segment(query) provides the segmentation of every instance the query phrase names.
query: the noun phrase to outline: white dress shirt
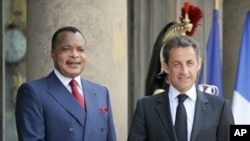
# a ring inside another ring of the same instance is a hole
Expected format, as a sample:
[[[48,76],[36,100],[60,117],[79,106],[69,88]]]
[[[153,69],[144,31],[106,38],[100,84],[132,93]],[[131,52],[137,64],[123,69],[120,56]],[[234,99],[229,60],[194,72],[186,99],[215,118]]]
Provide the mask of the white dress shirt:
[[[69,84],[72,79],[73,78],[69,78],[64,76],[56,69],[54,69],[55,74],[65,87],[68,89],[71,94],[72,92],[71,88]],[[77,82],[77,86],[78,90],[82,96],[83,94],[82,89],[81,78],[82,77],[78,76],[74,78]]]
[[[189,97],[184,101],[184,105],[187,113],[187,125],[188,137],[188,141],[190,141],[191,137],[192,128],[194,119],[195,110],[196,100],[197,99],[196,88],[194,84],[185,94]],[[181,93],[171,85],[170,84],[169,92],[168,96],[169,96],[170,107],[171,113],[173,124],[174,126],[176,114],[176,110],[178,105],[178,98],[177,96]]]

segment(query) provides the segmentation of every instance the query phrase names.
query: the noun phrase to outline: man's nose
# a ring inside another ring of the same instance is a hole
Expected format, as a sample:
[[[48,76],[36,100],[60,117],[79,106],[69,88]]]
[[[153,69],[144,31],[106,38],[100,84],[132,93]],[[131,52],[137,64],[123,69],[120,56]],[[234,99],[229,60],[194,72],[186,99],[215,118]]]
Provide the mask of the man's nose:
[[[72,49],[71,51],[71,55],[74,57],[79,57],[79,53],[77,49]]]
[[[188,66],[187,65],[183,65],[182,67],[182,71],[184,74],[188,73]]]

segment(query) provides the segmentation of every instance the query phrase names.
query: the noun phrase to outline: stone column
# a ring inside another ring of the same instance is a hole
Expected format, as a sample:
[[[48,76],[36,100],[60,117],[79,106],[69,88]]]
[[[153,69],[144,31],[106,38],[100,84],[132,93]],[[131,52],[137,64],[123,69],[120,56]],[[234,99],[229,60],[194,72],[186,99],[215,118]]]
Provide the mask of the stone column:
[[[115,123],[118,140],[123,140],[127,138],[127,109],[128,105],[127,98],[127,72],[128,68],[127,61],[127,0],[116,0],[100,1],[84,0],[86,1],[78,0],[44,0],[40,1],[32,0],[27,0],[27,43],[28,47],[27,58],[27,79],[30,80],[36,79],[47,75],[54,68],[50,57],[51,39],[55,30],[63,26],[74,26],[79,28],[85,36],[87,40],[87,55],[88,59],[86,68],[82,75],[83,77],[105,85],[109,88],[112,104]]]
[[[3,14],[0,14],[0,45],[1,47],[0,52],[2,57],[3,55],[3,57],[0,58],[0,83],[3,84],[4,84],[4,71],[5,69],[4,56],[3,54],[4,50],[3,46],[4,46],[3,40],[4,34],[3,18]],[[0,126],[3,130],[4,124],[4,117],[3,114],[4,116],[5,101],[4,103],[5,99],[4,93],[5,93],[4,85],[0,85],[0,89],[1,93],[0,100]],[[4,131],[0,132],[0,140],[3,139],[4,139],[4,132],[2,132]],[[0,3],[0,9],[2,13],[3,10],[2,9],[3,5],[2,0]]]

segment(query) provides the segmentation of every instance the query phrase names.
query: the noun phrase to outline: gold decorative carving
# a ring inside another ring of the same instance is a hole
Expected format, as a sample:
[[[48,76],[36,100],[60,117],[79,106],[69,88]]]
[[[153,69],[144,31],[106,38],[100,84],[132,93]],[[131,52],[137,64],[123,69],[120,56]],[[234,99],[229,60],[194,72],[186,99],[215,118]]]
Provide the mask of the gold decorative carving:
[[[11,13],[8,19],[6,24],[7,26],[7,28],[20,28],[20,30],[25,31],[26,27],[26,0],[13,0],[12,6],[11,9]]]

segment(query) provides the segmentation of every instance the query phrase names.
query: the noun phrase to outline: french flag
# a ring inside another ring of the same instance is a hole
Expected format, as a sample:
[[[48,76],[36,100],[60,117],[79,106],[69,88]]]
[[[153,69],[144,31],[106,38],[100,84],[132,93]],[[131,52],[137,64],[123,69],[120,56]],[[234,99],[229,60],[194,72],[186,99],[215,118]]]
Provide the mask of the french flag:
[[[238,61],[238,65],[237,69],[235,85],[233,98],[232,103],[232,110],[234,115],[235,123],[236,124],[250,124],[250,11],[248,11],[244,27],[243,32],[240,49]]]

